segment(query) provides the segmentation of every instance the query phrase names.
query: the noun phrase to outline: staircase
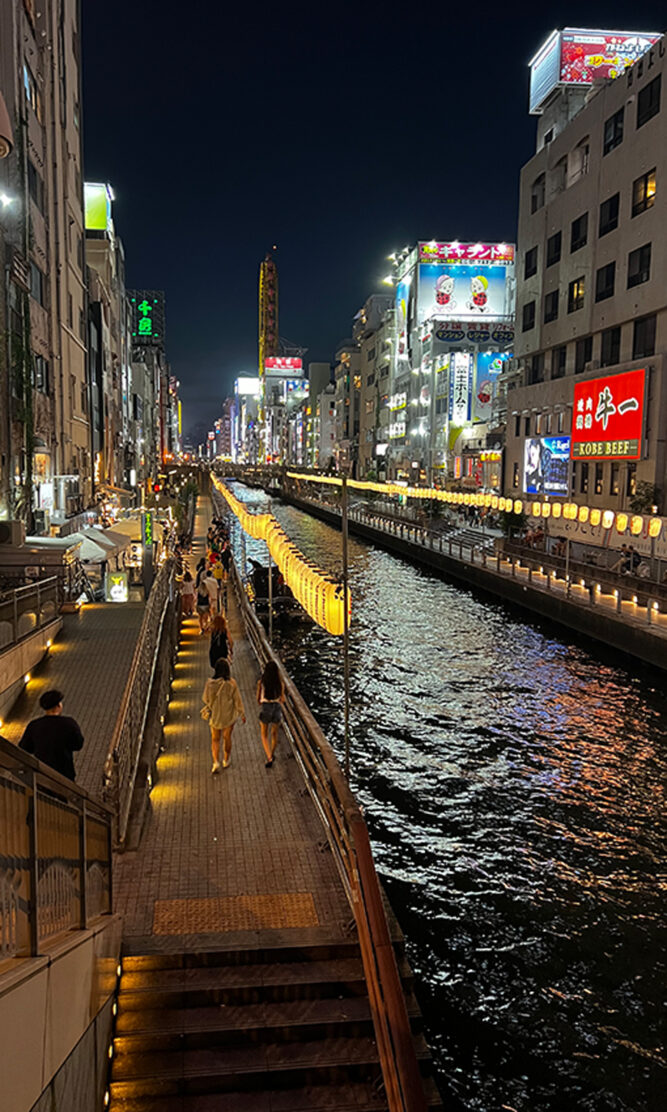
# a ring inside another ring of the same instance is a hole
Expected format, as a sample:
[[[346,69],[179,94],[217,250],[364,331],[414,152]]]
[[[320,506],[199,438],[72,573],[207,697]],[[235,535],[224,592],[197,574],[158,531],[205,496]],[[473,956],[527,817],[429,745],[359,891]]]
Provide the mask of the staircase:
[[[321,1112],[382,1112],[387,1109],[362,964],[356,942],[333,945],[123,957],[110,1084],[110,1112]],[[403,954],[398,960],[430,1110],[443,1108],[431,1076],[430,1054],[421,1030],[421,1015],[412,991],[412,974]]]

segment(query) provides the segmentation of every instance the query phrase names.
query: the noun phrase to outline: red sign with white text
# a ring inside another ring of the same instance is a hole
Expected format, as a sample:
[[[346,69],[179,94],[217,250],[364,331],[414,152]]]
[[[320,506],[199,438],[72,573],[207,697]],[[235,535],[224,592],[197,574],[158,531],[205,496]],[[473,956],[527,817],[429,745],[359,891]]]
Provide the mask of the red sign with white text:
[[[507,265],[514,263],[514,244],[462,243],[456,241],[445,243],[430,241],[419,243],[419,261],[451,264],[460,263]]]
[[[302,359],[295,357],[278,357],[270,356],[265,358],[264,363],[265,371],[281,374],[287,372],[291,374],[295,371],[302,371]]]
[[[571,435],[571,458],[575,460],[637,459],[641,457],[644,416],[646,370],[640,369],[578,382],[575,386],[572,430]]]

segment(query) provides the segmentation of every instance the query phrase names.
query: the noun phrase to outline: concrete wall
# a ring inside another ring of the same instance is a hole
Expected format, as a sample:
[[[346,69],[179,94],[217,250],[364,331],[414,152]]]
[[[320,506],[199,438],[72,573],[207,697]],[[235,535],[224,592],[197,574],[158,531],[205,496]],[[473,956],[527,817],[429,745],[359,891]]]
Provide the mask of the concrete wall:
[[[44,955],[33,959],[12,959],[0,967],[0,1075],[2,1079],[0,1102],[3,1112],[29,1112],[34,1108],[42,1112],[90,1112],[101,1108],[106,1081],[111,1030],[111,1000],[115,987],[121,940],[121,919],[117,916],[104,916],[89,930],[68,933],[44,949]]]
[[[62,618],[57,619],[0,653],[0,721],[16,700],[23,687],[24,681],[23,677],[28,673],[41,661],[45,654],[47,641],[53,641],[62,629]]]

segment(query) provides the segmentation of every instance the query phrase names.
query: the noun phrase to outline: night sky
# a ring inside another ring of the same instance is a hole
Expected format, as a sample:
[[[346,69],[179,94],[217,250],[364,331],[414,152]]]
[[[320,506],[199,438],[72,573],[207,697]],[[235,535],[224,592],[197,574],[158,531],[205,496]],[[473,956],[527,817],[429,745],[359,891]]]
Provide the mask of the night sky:
[[[167,353],[182,388],[186,431],[199,421],[211,425],[237,374],[256,374],[258,266],[267,249],[278,244],[281,336],[308,348],[306,360],[330,360],[337,342],[350,334],[352,317],[370,293],[387,291],[381,284],[388,253],[418,239],[515,240],[519,168],[533,154],[536,120],[528,115],[528,61],[556,25],[662,32],[665,14],[664,2],[549,5],[462,3],[245,3],[169,0],[83,0],[85,179],[110,182],[115,189],[114,221],[125,246],[128,287],[165,288],[167,299]]]

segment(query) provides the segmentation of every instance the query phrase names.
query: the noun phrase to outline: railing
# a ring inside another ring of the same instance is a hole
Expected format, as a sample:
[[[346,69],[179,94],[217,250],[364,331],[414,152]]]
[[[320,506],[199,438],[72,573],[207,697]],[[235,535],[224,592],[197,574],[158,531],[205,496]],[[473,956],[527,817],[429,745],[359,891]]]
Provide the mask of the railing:
[[[66,931],[85,929],[92,920],[112,910],[112,871],[111,812],[74,783],[0,737],[0,959],[36,956],[45,942]]]
[[[384,1082],[390,1112],[424,1112],[426,1104],[421,1076],[414,1048],[405,999],[384,909],[380,887],[372,855],[367,828],[359,807],[344,778],[335,754],[301,696],[270,647],[263,629],[248,602],[236,567],[232,564],[232,581],[245,624],[246,632],[261,668],[271,658],[278,664],[285,687],[285,726],[326,829],[330,844],[354,911]]]
[[[22,640],[55,620],[58,616],[63,599],[64,586],[61,577],[53,576],[35,583],[4,592],[0,597],[0,651]]]
[[[151,588],[110,747],[105,761],[103,798],[109,802],[114,812],[116,825],[115,838],[119,845],[125,840],[146,723],[151,692],[160,651],[162,632],[168,608],[175,597],[175,560],[170,556],[161,566]]]

